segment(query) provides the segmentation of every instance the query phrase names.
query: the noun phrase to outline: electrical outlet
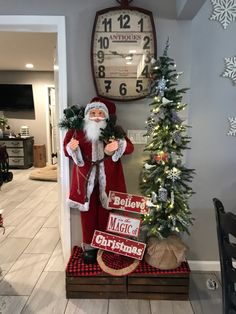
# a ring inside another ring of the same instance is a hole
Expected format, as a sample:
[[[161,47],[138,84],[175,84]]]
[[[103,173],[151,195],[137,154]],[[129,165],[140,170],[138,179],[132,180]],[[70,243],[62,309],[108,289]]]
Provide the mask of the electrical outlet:
[[[133,144],[146,144],[147,142],[147,137],[143,135],[146,134],[146,130],[127,130],[127,135],[129,139],[130,139]]]

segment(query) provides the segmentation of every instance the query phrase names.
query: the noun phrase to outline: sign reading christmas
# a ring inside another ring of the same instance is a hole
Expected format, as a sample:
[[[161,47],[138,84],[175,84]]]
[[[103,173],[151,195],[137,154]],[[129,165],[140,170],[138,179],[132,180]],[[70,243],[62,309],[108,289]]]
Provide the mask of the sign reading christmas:
[[[138,237],[140,228],[140,223],[141,223],[140,219],[132,218],[119,215],[112,213],[110,213],[108,221],[107,230],[107,231],[116,233],[120,234],[134,237]]]
[[[95,230],[91,244],[92,247],[108,251],[126,256],[130,257],[135,259],[142,260],[143,256],[146,246],[144,243],[128,239],[118,236],[106,233],[101,231]]]
[[[108,208],[112,209],[116,209],[137,213],[142,214],[146,214],[150,211],[149,210],[147,206],[146,203],[148,199],[146,197],[134,195],[129,194],[125,193],[110,191],[108,201]]]

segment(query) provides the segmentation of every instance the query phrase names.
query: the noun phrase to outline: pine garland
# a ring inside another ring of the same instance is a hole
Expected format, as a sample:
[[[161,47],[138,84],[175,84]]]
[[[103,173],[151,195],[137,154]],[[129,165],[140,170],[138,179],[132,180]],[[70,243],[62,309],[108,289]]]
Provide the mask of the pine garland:
[[[170,44],[167,42],[163,55],[156,60],[152,59],[151,78],[149,93],[151,99],[150,108],[150,115],[147,120],[146,135],[149,139],[144,151],[149,152],[149,158],[144,162],[140,177],[140,187],[142,194],[150,198],[149,206],[150,213],[142,217],[142,228],[147,231],[148,236],[154,236],[160,238],[164,238],[173,233],[180,233],[185,232],[189,234],[189,228],[194,219],[192,216],[188,203],[189,198],[195,193],[189,185],[193,178],[195,171],[182,164],[183,150],[189,149],[190,138],[187,134],[187,129],[189,128],[179,116],[179,112],[185,109],[187,105],[182,102],[183,94],[188,90],[187,88],[177,89],[177,80],[180,73],[177,73],[174,60],[168,57],[167,51]]]

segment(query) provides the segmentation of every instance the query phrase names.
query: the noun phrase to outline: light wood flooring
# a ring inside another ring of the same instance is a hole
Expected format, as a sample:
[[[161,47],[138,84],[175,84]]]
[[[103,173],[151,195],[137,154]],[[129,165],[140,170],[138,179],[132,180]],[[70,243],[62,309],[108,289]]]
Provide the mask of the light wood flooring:
[[[191,273],[190,301],[158,301],[136,300],[81,300],[77,299],[67,300],[65,294],[65,275],[58,226],[58,206],[57,183],[29,180],[28,176],[31,170],[13,170],[14,174],[13,181],[2,186],[0,193],[0,208],[4,209],[4,222],[6,229],[4,236],[0,231],[0,266],[2,270],[0,277],[0,314],[31,314],[36,313],[49,314],[53,313],[78,314],[181,314],[221,314],[221,286],[216,290],[208,290],[206,286],[207,279],[212,278],[220,284],[218,274],[210,273]]]

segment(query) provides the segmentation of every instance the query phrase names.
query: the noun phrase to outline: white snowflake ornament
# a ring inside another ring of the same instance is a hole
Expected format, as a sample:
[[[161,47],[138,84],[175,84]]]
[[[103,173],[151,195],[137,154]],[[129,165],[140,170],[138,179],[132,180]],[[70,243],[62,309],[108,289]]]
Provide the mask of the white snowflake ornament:
[[[236,56],[231,57],[224,58],[225,60],[225,70],[223,74],[221,75],[224,77],[229,78],[234,82],[232,83],[236,84]]]
[[[210,19],[211,20],[217,21],[221,23],[224,29],[226,29],[228,25],[236,19],[236,4],[235,0],[211,0],[211,2],[213,7],[213,11],[211,16]]]
[[[172,180],[174,182],[179,179],[180,179],[180,177],[181,171],[178,169],[174,167],[172,169],[167,171],[168,174],[167,177],[168,178]]]
[[[161,78],[163,79],[160,79],[156,88],[159,93],[159,94],[162,98],[164,95],[164,91],[167,89],[166,84],[168,81],[169,80],[164,79],[164,77]]]
[[[230,124],[230,128],[227,134],[229,136],[236,136],[236,117],[229,117],[228,120]]]

